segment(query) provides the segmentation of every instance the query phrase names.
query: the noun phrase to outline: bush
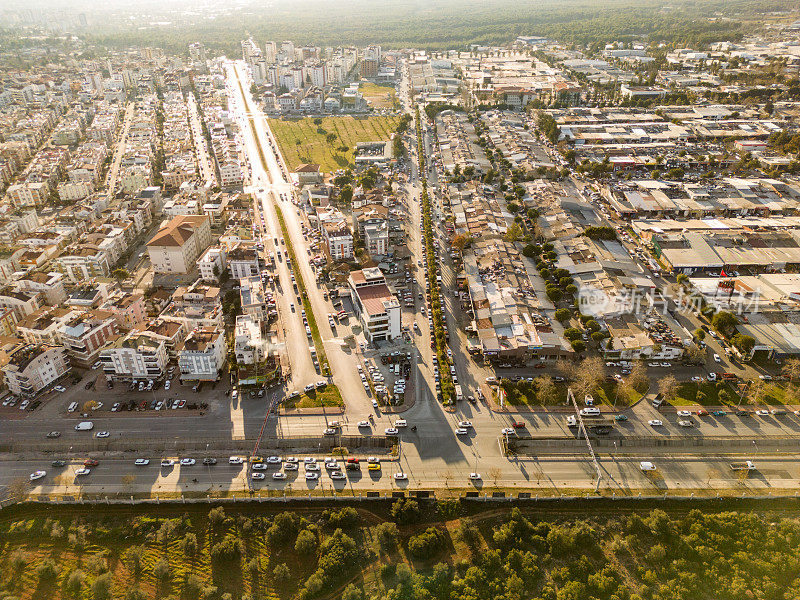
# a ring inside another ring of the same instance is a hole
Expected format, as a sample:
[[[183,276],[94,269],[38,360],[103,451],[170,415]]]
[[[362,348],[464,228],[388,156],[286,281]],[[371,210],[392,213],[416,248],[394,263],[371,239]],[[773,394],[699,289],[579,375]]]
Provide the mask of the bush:
[[[555,311],[555,318],[560,322],[565,322],[571,318],[572,314],[569,308],[561,308]]]
[[[430,527],[423,532],[409,539],[408,546],[409,552],[414,556],[418,558],[425,559],[431,558],[444,548],[444,534],[438,529],[434,527]]]
[[[279,563],[273,570],[273,575],[278,582],[283,583],[287,582],[290,578],[291,574],[290,570],[285,563]]]
[[[95,600],[110,600],[112,597],[112,592],[113,576],[109,571],[96,578],[92,585],[92,592]]]
[[[56,565],[51,559],[44,559],[36,568],[36,574],[40,584],[51,584],[56,581],[58,574],[58,570]]]
[[[148,600],[148,596],[138,587],[132,587],[127,590],[125,596],[125,600]],[[194,600],[199,596],[195,595],[197,596],[189,597],[189,600]]]
[[[416,500],[408,499],[399,499],[391,506],[391,516],[398,524],[407,524],[417,522],[420,517],[420,511],[418,502]]]
[[[243,553],[243,545],[241,539],[232,535],[227,535],[223,540],[212,547],[210,552],[211,560],[220,563],[234,563],[240,560]]]
[[[386,550],[390,550],[395,547],[399,533],[398,529],[396,524],[391,522],[385,522],[378,525],[375,530],[376,535],[381,546]]]
[[[341,527],[346,529],[356,527],[360,522],[360,518],[356,509],[352,507],[345,507],[338,511],[334,510],[325,510],[323,513],[323,518],[328,526],[335,528]]]
[[[363,596],[362,592],[355,585],[351,583],[346,587],[341,596],[341,600],[361,600]]]
[[[165,560],[160,560],[155,566],[153,570],[153,574],[157,581],[163,584],[171,579],[171,573],[169,565]]]
[[[183,596],[190,600],[195,600],[200,597],[203,590],[203,584],[199,577],[192,573],[187,578],[183,586]]]
[[[571,340],[571,343],[570,341],[572,347],[575,352],[582,352],[584,351],[586,346],[583,340]]]
[[[198,547],[197,536],[193,533],[189,533],[181,540],[181,546],[183,551],[186,556],[190,558],[195,556],[197,552]]]
[[[80,569],[74,569],[64,581],[62,586],[64,594],[77,599],[81,594],[86,578],[85,574]]]
[[[316,551],[318,544],[316,535],[312,532],[306,529],[299,533],[295,542],[295,551],[304,555],[310,555]]]

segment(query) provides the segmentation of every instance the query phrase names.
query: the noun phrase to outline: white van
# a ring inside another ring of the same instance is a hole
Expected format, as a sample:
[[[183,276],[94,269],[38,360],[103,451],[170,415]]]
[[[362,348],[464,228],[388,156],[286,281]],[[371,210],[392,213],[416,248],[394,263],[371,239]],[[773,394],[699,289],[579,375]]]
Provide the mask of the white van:
[[[643,471],[652,471],[656,470],[656,466],[651,462],[647,461],[643,461],[641,462],[640,463],[640,469]]]
[[[85,431],[92,430],[94,426],[93,422],[89,421],[85,421],[77,424],[74,428],[77,431]]]
[[[77,402],[73,402],[71,403],[70,403],[67,409],[69,413],[75,412],[76,411],[78,407],[78,403]]]
[[[596,407],[587,407],[580,410],[580,415],[583,417],[593,417],[600,416],[600,409]]]

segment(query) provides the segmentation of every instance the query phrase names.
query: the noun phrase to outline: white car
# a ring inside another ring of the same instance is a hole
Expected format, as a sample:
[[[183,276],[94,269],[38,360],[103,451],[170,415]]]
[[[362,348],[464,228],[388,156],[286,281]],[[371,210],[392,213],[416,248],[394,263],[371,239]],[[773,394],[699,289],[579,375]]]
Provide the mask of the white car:
[[[283,472],[278,471],[278,472],[273,473],[272,476],[273,480],[282,480],[287,478],[286,474]]]
[[[469,421],[459,421],[458,426],[461,428],[470,428],[472,427],[472,423]]]
[[[501,433],[504,435],[514,435],[514,429],[510,427],[506,427],[501,430]]]
[[[702,382],[703,380],[703,378],[699,376],[693,376],[691,379],[691,381],[696,382]]]
[[[150,461],[149,459],[143,458],[139,458],[137,459],[136,459],[134,464],[137,466],[145,466],[149,465]]]
[[[305,469],[307,473],[312,471],[316,472],[320,471],[320,467],[318,464],[314,463],[310,463],[305,465]]]
[[[482,478],[480,474],[478,473],[473,472],[468,475],[470,480],[481,480]]]
[[[297,471],[298,469],[298,465],[297,463],[293,463],[287,462],[284,466],[284,470],[287,471]]]
[[[678,425],[682,427],[692,427],[694,426],[694,422],[689,420],[678,420]]]
[[[91,471],[90,469],[86,467],[82,467],[75,470],[75,475],[77,476],[81,476],[88,475]]]
[[[333,480],[342,480],[346,479],[345,475],[339,470],[337,470],[329,473],[329,477]]]
[[[162,467],[169,467],[174,466],[175,462],[173,459],[162,459],[160,465]]]
[[[255,471],[263,471],[267,470],[268,466],[267,464],[263,463],[255,463],[251,465],[251,469]]]
[[[760,410],[756,410],[755,413],[758,416],[769,416],[769,410],[765,409],[758,409]]]
[[[653,419],[648,421],[648,424],[653,427],[658,427],[663,426],[663,422],[662,421],[657,419]]]
[[[54,387],[54,390],[58,392],[65,392],[66,390],[67,389],[62,386],[58,385]]]
[[[590,417],[599,416],[600,412],[599,408],[595,407],[587,407],[579,410],[580,415],[584,417]]]
[[[266,476],[264,473],[258,472],[253,472],[250,477],[254,480],[264,480]]]
[[[271,456],[267,457],[266,462],[269,464],[279,464],[282,462],[281,457],[277,456]]]
[[[716,353],[714,353],[713,356],[714,361],[720,364],[721,360],[720,356]]]
[[[305,475],[306,480],[315,480],[319,479],[319,474],[315,472],[306,472]]]
[[[692,413],[690,411],[686,410],[678,410],[677,413],[678,416],[683,417],[690,417]]]
[[[399,472],[394,474],[394,479],[397,480],[407,480],[407,476],[406,474],[402,472]]]
[[[243,464],[244,460],[242,457],[236,456],[232,456],[230,457],[229,458],[229,464],[234,465],[239,465]]]
[[[317,459],[314,457],[305,457],[302,461],[306,464],[313,464],[317,462]]]
[[[654,471],[656,470],[656,466],[651,462],[647,461],[643,461],[641,462],[640,463],[640,469],[643,471]]]
[[[288,456],[284,458],[284,462],[287,463],[294,464],[298,464],[300,460],[296,457],[292,456]]]
[[[358,426],[359,428],[363,428],[370,427],[370,423],[366,420],[363,420],[358,422]]]
[[[171,409],[174,410],[178,409],[180,405],[180,401],[181,400],[177,399],[175,400],[174,400],[171,406]]]
[[[329,436],[334,435],[337,433],[337,430],[332,428],[328,428],[323,431],[323,435]]]
[[[395,428],[406,427],[407,427],[407,421],[403,419],[399,419],[395,421],[394,426]]]
[[[170,390],[171,386],[171,382],[172,381],[168,380],[165,382],[164,389],[166,391]]]
[[[32,473],[31,473],[29,477],[30,481],[34,481],[42,478],[46,476],[46,471],[40,470],[38,470]]]
[[[110,435],[111,434],[107,431],[101,431],[96,434],[96,438],[108,438]]]
[[[468,434],[468,430],[465,428],[459,428],[455,429],[455,434],[458,435],[464,435]]]
[[[399,433],[398,429],[397,429],[393,427],[390,427],[385,429],[385,434],[388,435],[396,435]]]
[[[378,404],[377,400],[373,399],[372,400],[372,405],[374,408],[378,408],[379,405]]]
[[[661,361],[660,366],[664,368],[669,368],[671,367],[671,363],[669,362],[662,362]]]

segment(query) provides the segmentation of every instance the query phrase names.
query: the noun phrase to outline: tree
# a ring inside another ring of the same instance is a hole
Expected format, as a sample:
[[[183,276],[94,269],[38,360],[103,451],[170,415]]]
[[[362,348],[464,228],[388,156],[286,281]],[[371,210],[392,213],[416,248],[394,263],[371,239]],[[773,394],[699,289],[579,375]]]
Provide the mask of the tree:
[[[581,400],[585,395],[591,393],[599,386],[603,379],[605,374],[605,366],[602,360],[598,357],[589,357],[580,362],[576,368],[575,373],[574,389]]]
[[[300,532],[297,537],[295,544],[295,551],[299,553],[299,554],[310,555],[316,551],[317,547],[317,537],[309,530],[307,529]]]
[[[130,273],[126,269],[122,268],[118,268],[113,271],[112,275],[120,282],[130,277]]]
[[[678,381],[673,375],[667,375],[659,380],[658,387],[659,392],[666,402],[670,402],[675,399],[678,386]]]
[[[76,569],[71,571],[63,583],[62,586],[64,594],[73,598],[79,598],[86,580],[85,574],[80,569]]]
[[[519,241],[523,235],[523,231],[521,227],[518,222],[514,222],[507,228],[505,239],[509,242],[513,243]]]
[[[781,370],[783,375],[787,377],[790,381],[794,381],[800,378],[800,359],[792,358],[786,360]]]
[[[285,563],[279,563],[273,570],[273,575],[279,583],[284,583],[290,579],[291,575],[291,571]]]
[[[537,396],[541,404],[546,404],[556,399],[557,390],[553,379],[547,374],[536,379]]]
[[[416,500],[408,499],[398,499],[391,507],[390,513],[393,519],[401,525],[413,523],[419,520],[420,516],[420,511],[418,502]]]
[[[198,546],[197,538],[194,533],[188,532],[184,537],[181,543],[182,550],[187,557],[191,558],[195,556],[197,552]]]
[[[628,381],[632,387],[638,391],[642,391],[649,386],[649,379],[647,375],[646,369],[643,363],[637,360],[632,366]]]
[[[464,248],[469,246],[473,242],[472,237],[467,235],[459,234],[454,237],[451,244],[453,248],[459,252],[463,252]]]
[[[731,341],[736,348],[740,351],[743,356],[749,356],[756,344],[755,339],[751,336],[737,333],[733,337]]]
[[[408,544],[408,548],[411,555],[423,559],[429,559],[443,549],[444,545],[444,534],[438,529],[434,527],[430,527],[423,532],[410,538]]]
[[[363,596],[361,590],[351,583],[344,590],[341,597],[341,600],[362,600]]]
[[[576,340],[572,340],[570,343],[572,348],[575,352],[579,353],[584,351],[586,347],[586,345],[583,340],[578,339]]]
[[[561,308],[555,311],[555,317],[559,322],[563,323],[569,320],[572,316],[572,312],[567,308]]]
[[[697,340],[702,341],[704,340],[706,336],[706,332],[703,328],[698,328],[694,331],[694,335]]]
[[[536,247],[532,244],[527,244],[522,250],[523,257],[524,256],[528,258],[533,258],[535,255],[535,251]]]
[[[558,302],[563,296],[564,292],[558,288],[552,287],[546,290],[546,294],[550,300],[554,303]]]
[[[143,546],[132,546],[126,550],[123,556],[128,568],[133,574],[135,578],[139,578],[143,570],[144,550]]]
[[[376,527],[375,532],[381,547],[386,550],[390,550],[394,548],[397,542],[399,535],[399,531],[397,525],[392,522],[384,522]]]
[[[353,189],[350,185],[346,185],[341,189],[340,196],[340,201],[345,204],[351,204],[353,196]]]
[[[728,337],[733,333],[738,322],[737,318],[731,313],[727,311],[719,311],[712,317],[711,322],[715,329],[721,334],[726,337]]]
[[[95,600],[110,600],[113,596],[112,592],[113,576],[111,572],[106,572],[96,578],[92,584],[92,592]]]
[[[157,582],[162,585],[169,581],[171,577],[171,571],[168,562],[162,559],[154,566],[153,570],[153,574]]]

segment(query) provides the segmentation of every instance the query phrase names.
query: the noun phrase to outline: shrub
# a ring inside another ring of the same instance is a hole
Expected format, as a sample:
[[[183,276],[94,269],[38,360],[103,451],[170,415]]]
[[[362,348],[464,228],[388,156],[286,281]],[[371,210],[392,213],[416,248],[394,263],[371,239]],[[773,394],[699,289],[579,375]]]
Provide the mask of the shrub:
[[[428,559],[432,557],[444,548],[444,534],[438,529],[434,527],[430,527],[423,532],[411,538],[408,543],[408,548],[410,553],[417,558]]]
[[[306,529],[299,533],[295,542],[295,551],[301,554],[309,555],[315,552],[318,544],[316,535],[312,532]]]
[[[148,600],[148,596],[138,587],[132,587],[127,590],[125,596],[125,600]],[[195,595],[195,596],[189,598],[189,600],[194,600],[199,596]]]
[[[323,518],[330,527],[335,528],[341,527],[346,529],[356,527],[360,522],[360,518],[355,508],[349,507],[345,507],[338,511],[332,510],[325,510],[323,513]]]
[[[555,318],[560,322],[565,322],[571,318],[572,314],[569,308],[561,308],[555,311]]]
[[[163,584],[170,580],[171,576],[171,571],[168,563],[164,560],[160,560],[155,566],[153,570],[153,574],[157,581]]]
[[[196,555],[198,547],[197,538],[194,533],[189,533],[181,540],[181,546],[184,553],[187,557],[193,557]]]
[[[44,559],[36,568],[36,574],[40,584],[52,584],[58,578],[58,570],[56,565],[51,559]]]
[[[125,551],[124,556],[128,564],[128,567],[136,578],[140,576],[143,568],[144,550],[143,546],[132,546]]]
[[[110,600],[112,597],[112,592],[113,576],[109,571],[96,578],[92,585],[92,592],[95,600]]]
[[[273,570],[273,575],[278,582],[284,583],[290,579],[291,573],[289,567],[284,563],[279,563]]]
[[[385,549],[389,550],[395,547],[399,533],[398,529],[396,524],[391,522],[385,522],[377,525],[375,532],[381,546]]]
[[[418,521],[420,517],[420,511],[418,502],[416,500],[408,499],[399,499],[391,506],[391,516],[398,524],[406,524]]]
[[[80,569],[75,569],[69,573],[68,577],[64,581],[62,586],[64,594],[77,599],[81,594],[86,578],[85,574]]]
[[[186,579],[183,585],[183,596],[190,600],[195,600],[199,598],[203,590],[203,584],[199,577],[192,573]]]
[[[210,553],[211,560],[215,562],[228,563],[239,562],[243,553],[243,545],[241,539],[232,535],[227,535],[222,541],[212,546]]]

